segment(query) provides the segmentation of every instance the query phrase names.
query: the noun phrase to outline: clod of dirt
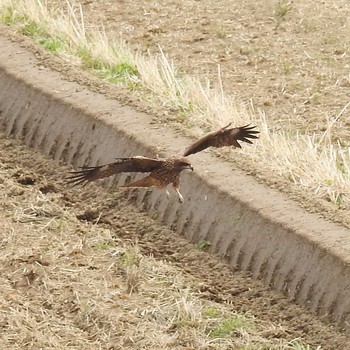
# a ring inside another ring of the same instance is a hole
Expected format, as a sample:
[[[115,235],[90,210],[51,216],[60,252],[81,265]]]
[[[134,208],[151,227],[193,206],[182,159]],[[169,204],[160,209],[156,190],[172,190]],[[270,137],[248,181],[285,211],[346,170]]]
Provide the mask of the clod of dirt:
[[[14,283],[14,287],[17,288],[23,288],[30,287],[33,283],[39,276],[32,270],[28,271],[30,272],[24,274],[19,280]]]
[[[76,216],[77,219],[81,221],[96,222],[97,222],[100,216],[100,213],[96,211],[88,210],[83,213]]]
[[[52,193],[56,193],[57,191],[57,189],[55,185],[53,184],[48,184],[46,185],[39,188],[39,189],[43,194]]]
[[[26,176],[20,176],[18,180],[17,179],[18,183],[19,183],[25,186],[27,186],[34,185],[36,181],[37,180],[33,177],[29,175],[24,175]]]
[[[29,264],[36,263],[42,266],[48,266],[51,264],[46,260],[45,260],[40,257],[36,255],[31,255],[27,257],[28,258],[23,260],[23,261],[28,263]]]
[[[25,186],[30,186],[34,185],[37,179],[35,175],[31,174],[26,174],[20,170],[13,174],[14,179],[15,178],[16,178],[18,183]]]

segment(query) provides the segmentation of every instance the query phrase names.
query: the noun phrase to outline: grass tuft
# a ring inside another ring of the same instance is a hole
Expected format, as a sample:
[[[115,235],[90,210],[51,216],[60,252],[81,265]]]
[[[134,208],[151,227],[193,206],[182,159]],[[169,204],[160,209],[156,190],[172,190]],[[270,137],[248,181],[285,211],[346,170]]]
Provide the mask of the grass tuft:
[[[219,325],[211,330],[210,329],[209,336],[212,338],[225,338],[233,335],[233,333],[243,329],[243,330],[248,331],[246,330],[251,330],[254,328],[254,324],[252,320],[242,315],[236,315],[235,317],[231,317],[222,321]]]
[[[211,244],[210,242],[206,240],[204,240],[200,241],[200,242],[196,244],[197,249],[204,251],[206,251],[210,248]]]
[[[203,309],[201,313],[203,317],[208,318],[218,318],[222,316],[222,312],[216,308],[212,307],[207,308]]]
[[[277,4],[275,6],[275,16],[280,19],[284,19],[287,14],[292,10],[292,1],[284,0],[278,0]]]
[[[139,75],[137,69],[129,63],[121,63],[116,65],[110,66],[104,66],[103,63],[101,68],[95,72],[98,76],[114,84],[125,83],[129,81],[134,78],[135,79],[137,79],[138,75]]]
[[[63,45],[62,41],[58,38],[46,37],[42,37],[44,38],[39,39],[39,43],[48,51],[53,52],[51,53],[56,53],[60,51],[62,49]]]
[[[321,348],[320,346],[314,347],[309,346],[311,345],[306,345],[301,342],[298,340],[293,340],[288,343],[286,348],[292,350],[321,350]]]
[[[23,26],[20,27],[19,32],[24,35],[32,37],[40,37],[45,35],[45,30],[38,25],[38,24],[33,21],[29,20],[26,20]],[[24,16],[23,19],[25,18]]]

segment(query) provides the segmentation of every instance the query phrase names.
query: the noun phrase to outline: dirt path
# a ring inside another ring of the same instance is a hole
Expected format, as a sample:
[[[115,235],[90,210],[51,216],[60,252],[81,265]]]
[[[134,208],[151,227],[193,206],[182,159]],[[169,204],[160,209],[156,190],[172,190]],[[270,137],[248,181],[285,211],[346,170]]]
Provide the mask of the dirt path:
[[[347,349],[350,345],[348,339],[332,327],[323,323],[247,276],[235,271],[218,259],[198,249],[173,233],[159,226],[151,219],[138,211],[123,198],[123,193],[108,192],[96,186],[90,186],[84,189],[67,189],[61,178],[69,170],[12,140],[0,136],[0,170],[1,212],[0,217],[1,235],[0,320],[2,348],[11,349],[68,349],[121,349],[161,349],[223,349],[248,345],[253,348],[285,349],[289,341],[300,337],[302,341],[326,349]],[[254,328],[243,331],[237,330],[221,341],[210,342],[208,327],[213,327],[212,321],[202,317],[203,311],[214,309],[229,317],[238,313],[254,320]],[[244,342],[248,331],[249,343]]]

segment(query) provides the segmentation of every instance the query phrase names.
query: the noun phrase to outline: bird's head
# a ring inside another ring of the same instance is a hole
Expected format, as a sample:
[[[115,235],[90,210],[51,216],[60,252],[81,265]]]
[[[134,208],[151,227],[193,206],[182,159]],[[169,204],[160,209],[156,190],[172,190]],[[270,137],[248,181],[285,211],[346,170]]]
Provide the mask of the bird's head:
[[[176,166],[180,171],[188,169],[189,170],[193,171],[194,169],[192,165],[188,159],[184,157],[180,157],[182,158],[177,159],[176,164]]]

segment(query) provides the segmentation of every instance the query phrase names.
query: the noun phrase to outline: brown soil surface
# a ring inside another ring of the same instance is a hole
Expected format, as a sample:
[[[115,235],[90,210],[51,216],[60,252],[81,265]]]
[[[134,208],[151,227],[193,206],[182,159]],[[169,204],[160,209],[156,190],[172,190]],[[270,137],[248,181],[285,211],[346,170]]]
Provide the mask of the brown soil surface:
[[[136,1],[129,0],[119,1],[98,0],[94,1],[81,1],[88,26],[102,23],[112,38],[116,33],[136,48],[143,51],[159,52],[158,44],[175,63],[177,67],[189,74],[209,79],[216,84],[219,64],[225,91],[240,100],[264,110],[268,121],[279,123],[285,128],[289,123],[301,130],[324,131],[327,124],[327,118],[334,118],[345,106],[349,100],[349,67],[350,3],[346,0],[336,1],[268,0],[260,3],[254,0],[236,1],[191,0],[187,1],[163,0],[150,2],[146,0]],[[344,143],[350,143],[350,127],[349,110],[346,110],[334,127],[334,138]]]
[[[150,302],[165,302],[162,293],[154,293],[156,277],[150,278],[153,269],[161,263],[165,279],[174,274],[173,280],[167,280],[166,290],[176,289],[181,296],[186,291],[212,306],[223,308],[229,313],[239,312],[254,316],[259,327],[259,336],[264,340],[265,348],[277,349],[288,341],[298,338],[314,346],[321,345],[323,349],[348,349],[350,344],[345,335],[273,292],[248,276],[233,270],[218,258],[200,250],[172,232],[158,225],[146,215],[137,211],[124,197],[123,193],[108,192],[97,186],[92,185],[83,189],[67,189],[61,176],[69,170],[23,146],[17,141],[0,136],[0,172],[1,210],[0,214],[1,238],[0,328],[1,332],[0,341],[5,349],[69,348],[80,349],[124,349],[158,348],[142,335],[149,314]],[[120,265],[119,256],[127,244],[137,244],[144,259],[140,263],[140,267],[148,256],[152,258],[150,265],[142,267],[141,287],[128,294],[128,273]],[[214,348],[210,346],[201,346],[183,330],[193,327],[181,324],[168,348],[181,349]],[[251,348],[259,348],[252,338]],[[160,319],[158,327],[163,327],[165,322]],[[218,344],[215,348],[227,348]],[[236,332],[233,337],[242,337]]]

